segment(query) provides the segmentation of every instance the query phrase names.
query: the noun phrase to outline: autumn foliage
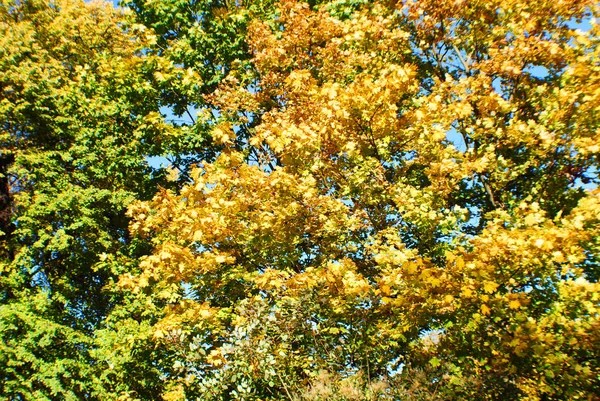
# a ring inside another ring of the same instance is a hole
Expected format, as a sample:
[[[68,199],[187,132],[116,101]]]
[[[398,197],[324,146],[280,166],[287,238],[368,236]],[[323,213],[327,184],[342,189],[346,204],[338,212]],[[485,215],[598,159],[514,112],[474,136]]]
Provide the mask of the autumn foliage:
[[[0,66],[1,176],[10,179],[0,254],[0,389],[1,399],[238,400],[597,400],[600,389],[600,197],[598,171],[600,147],[600,9],[596,2],[579,0],[399,1],[338,0],[334,1],[130,1],[122,13],[100,3],[42,2],[2,2]],[[149,156],[165,156],[168,168],[151,168],[146,161]]]

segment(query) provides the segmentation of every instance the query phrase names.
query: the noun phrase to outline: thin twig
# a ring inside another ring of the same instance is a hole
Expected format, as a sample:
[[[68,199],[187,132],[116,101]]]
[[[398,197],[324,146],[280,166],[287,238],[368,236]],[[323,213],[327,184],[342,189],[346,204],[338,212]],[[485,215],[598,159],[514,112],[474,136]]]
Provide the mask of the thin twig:
[[[281,376],[277,370],[276,373],[281,382],[288,397],[290,401],[294,401],[294,400],[289,391],[287,386]]]
[[[452,44],[452,46],[455,51],[457,55],[467,74],[470,74],[470,66],[468,66],[466,62],[463,58],[460,51],[456,46],[455,44]]]

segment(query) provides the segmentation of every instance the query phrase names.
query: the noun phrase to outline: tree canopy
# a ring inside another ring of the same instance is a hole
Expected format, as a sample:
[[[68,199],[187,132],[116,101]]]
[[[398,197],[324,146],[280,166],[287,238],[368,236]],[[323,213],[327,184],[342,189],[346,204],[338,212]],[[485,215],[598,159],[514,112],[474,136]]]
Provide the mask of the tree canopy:
[[[248,0],[130,0],[117,9],[109,3],[68,0],[0,0],[0,399],[7,400],[512,400],[597,400],[600,392],[600,178],[600,6],[593,0],[486,1]],[[154,167],[155,156],[168,166]]]

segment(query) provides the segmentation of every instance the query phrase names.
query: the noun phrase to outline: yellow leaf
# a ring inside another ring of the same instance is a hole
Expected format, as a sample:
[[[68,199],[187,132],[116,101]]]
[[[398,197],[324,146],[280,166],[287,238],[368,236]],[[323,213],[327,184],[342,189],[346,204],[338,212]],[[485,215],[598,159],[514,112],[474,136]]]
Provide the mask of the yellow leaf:
[[[383,285],[380,286],[380,289],[381,293],[387,296],[391,295],[390,294],[390,289],[388,285],[383,284]]]
[[[527,226],[532,226],[536,224],[538,220],[535,214],[530,214],[525,217],[524,221]]]
[[[208,356],[206,360],[214,366],[219,366],[223,364],[223,356],[222,356],[220,351],[218,350],[212,350]]]
[[[494,292],[497,289],[498,285],[497,283],[490,281],[486,281],[483,286],[485,292],[490,293]]]
[[[481,308],[481,312],[485,315],[487,315],[489,314],[491,310],[486,304],[482,304]]]
[[[193,241],[198,242],[196,241],[201,241],[203,234],[201,230],[198,230],[194,232],[193,237]]]
[[[521,305],[519,301],[517,300],[513,300],[509,302],[509,308],[514,309],[518,309]]]
[[[391,304],[389,303],[393,302],[393,299],[388,297],[382,297],[381,301],[386,304]]]

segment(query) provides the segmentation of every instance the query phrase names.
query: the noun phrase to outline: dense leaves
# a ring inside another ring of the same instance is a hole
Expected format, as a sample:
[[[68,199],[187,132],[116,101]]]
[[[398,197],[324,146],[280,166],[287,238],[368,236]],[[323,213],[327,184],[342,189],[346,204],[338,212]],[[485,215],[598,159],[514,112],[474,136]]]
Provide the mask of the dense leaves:
[[[457,399],[524,400],[596,399],[600,386],[599,256],[600,206],[598,179],[600,87],[598,5],[592,1],[311,1],[129,1],[130,15],[100,4],[19,2],[3,5],[0,74],[2,127],[2,249],[0,336],[1,393],[9,399],[320,400],[438,400]],[[171,165],[168,176],[147,166],[147,156],[165,156]]]
[[[101,326],[111,309],[123,299],[108,288],[121,273],[136,266],[134,258],[147,252],[148,246],[129,236],[125,211],[131,200],[151,197],[162,176],[147,166],[146,157],[160,152],[161,138],[170,136],[170,130],[158,112],[158,92],[147,78],[151,71],[149,63],[138,51],[144,39],[123,30],[122,15],[109,4],[69,2],[51,3],[28,1],[24,2],[3,2],[0,9],[0,100],[3,190],[2,257],[0,261],[0,330],[1,342],[0,393],[7,399],[84,399],[97,390],[100,381],[94,378],[96,368],[105,368],[105,362],[96,361],[91,354],[96,347],[93,332]],[[111,256],[102,264],[103,255]]]

